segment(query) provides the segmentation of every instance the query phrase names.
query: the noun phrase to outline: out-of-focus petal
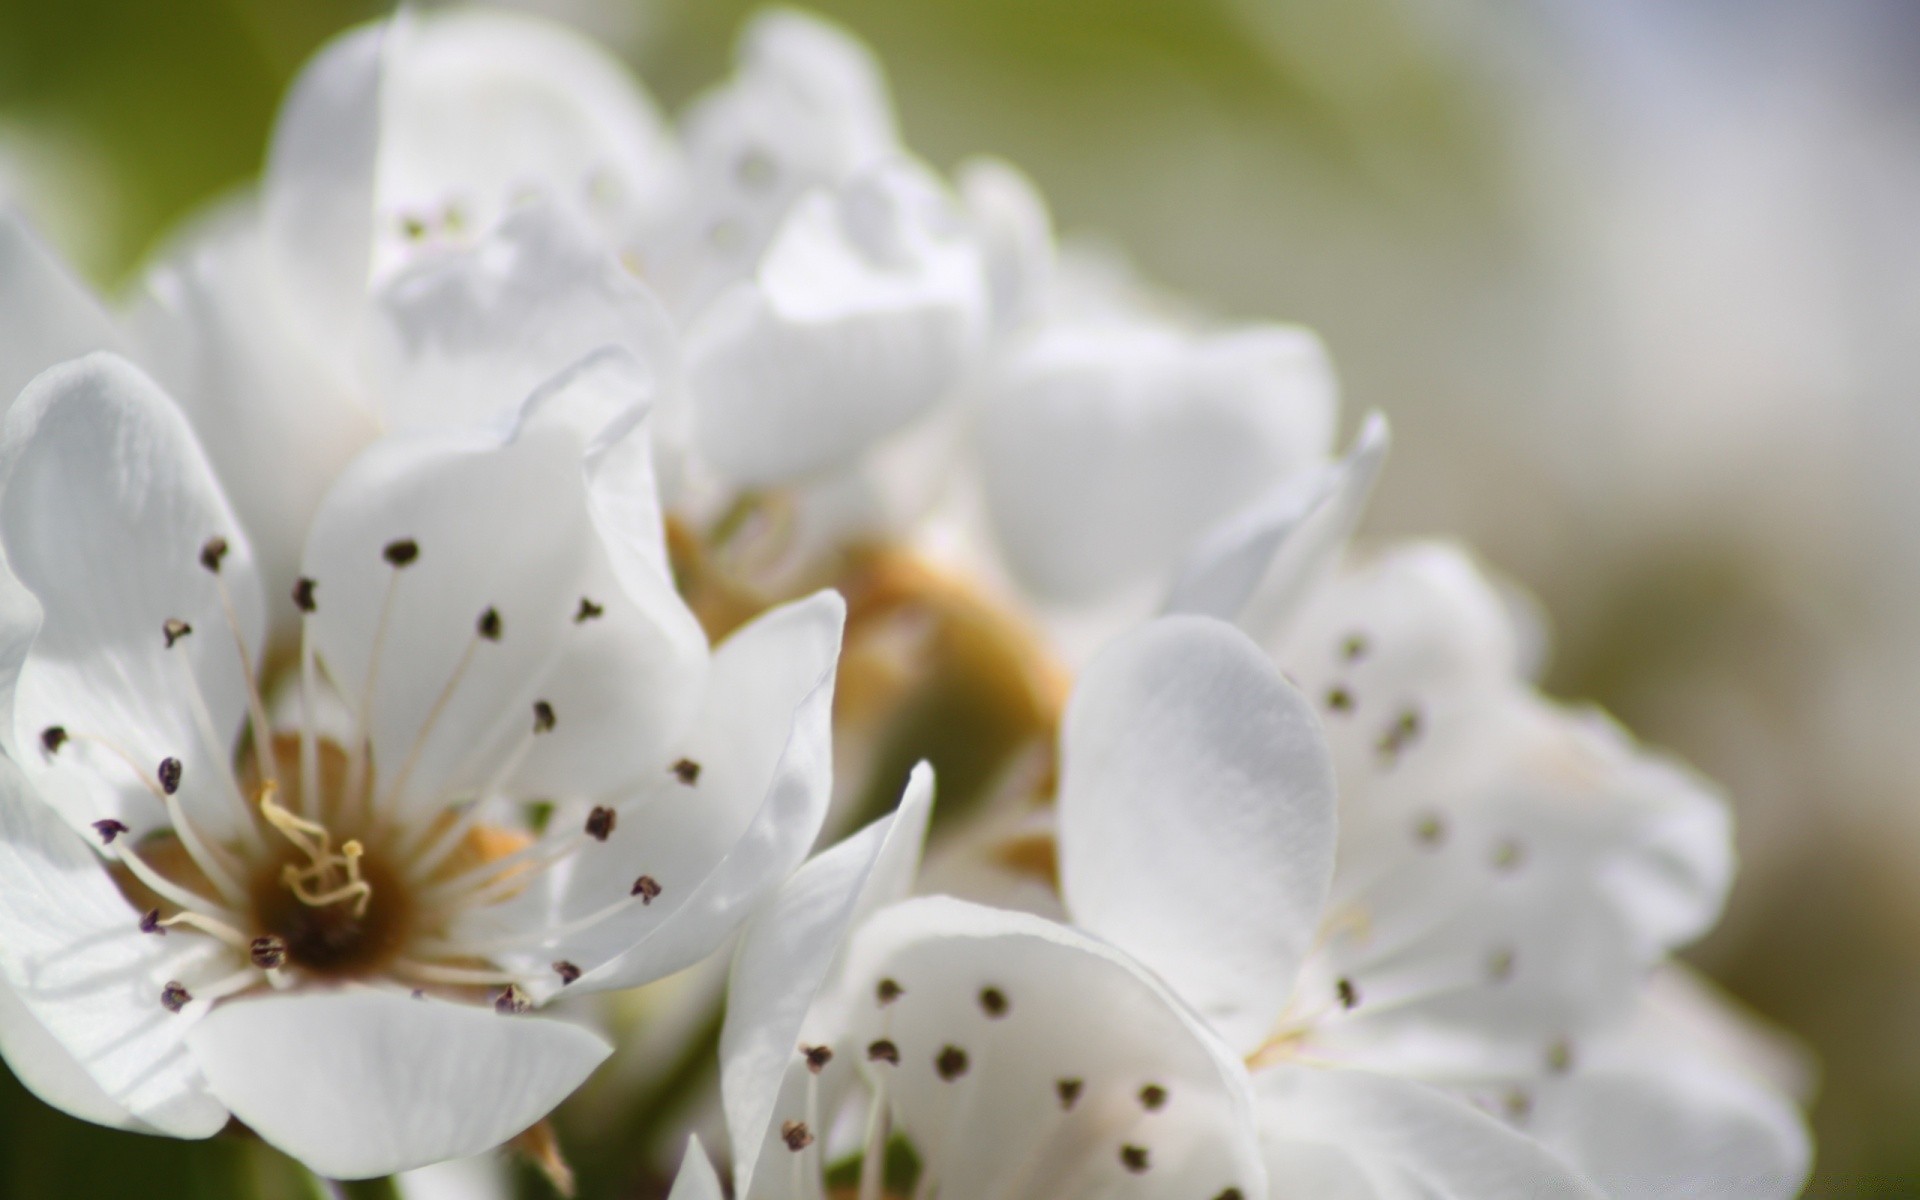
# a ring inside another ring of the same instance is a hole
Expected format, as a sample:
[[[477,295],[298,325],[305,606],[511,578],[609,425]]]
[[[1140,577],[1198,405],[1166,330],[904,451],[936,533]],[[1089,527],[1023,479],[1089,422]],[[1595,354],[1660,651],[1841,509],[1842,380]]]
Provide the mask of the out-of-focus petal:
[[[1065,323],[1048,328],[1011,354],[981,387],[979,448],[983,486],[999,541],[1018,578],[1045,598],[1074,602],[1095,601],[1142,582],[1161,586],[1207,530],[1296,473],[1314,469],[1328,452],[1337,400],[1331,369],[1319,340],[1300,328],[1261,325],[1201,336],[1139,318]]]
[[[1254,1082],[1266,1156],[1275,1196],[1310,1196],[1318,1200],[1600,1200],[1601,1194],[1541,1145],[1464,1102],[1419,1082],[1361,1071],[1284,1065],[1257,1073]],[[1678,1195],[1687,1193],[1627,1192],[1613,1195]]]
[[[925,171],[902,164],[863,175],[836,193],[818,192],[802,199],[786,221],[753,278],[718,298],[688,330],[687,371],[696,446],[728,480],[743,485],[782,483],[841,465],[923,413],[956,383],[985,338],[989,300],[981,259],[951,203]]]
[[[1295,974],[1315,939],[1334,863],[1336,797],[1331,764],[1313,709],[1243,633],[1210,618],[1167,617],[1121,637],[1092,661],[1078,682],[1062,727],[1059,835],[1062,892],[1076,923],[1128,951],[1159,974],[1234,1046],[1251,1050],[1271,1031],[1293,988]]]

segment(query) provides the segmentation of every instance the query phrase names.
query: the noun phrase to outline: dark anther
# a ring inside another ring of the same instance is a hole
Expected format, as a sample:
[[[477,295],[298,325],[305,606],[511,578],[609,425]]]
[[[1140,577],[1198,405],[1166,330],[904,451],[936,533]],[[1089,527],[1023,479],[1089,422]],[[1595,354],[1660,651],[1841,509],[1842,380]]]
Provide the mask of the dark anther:
[[[869,1044],[867,1051],[867,1057],[870,1062],[883,1062],[889,1065],[897,1066],[900,1061],[900,1053],[896,1044],[888,1039],[879,1039]]]
[[[139,923],[139,928],[142,933],[164,936],[168,930],[161,924],[160,910],[156,907],[146,911],[142,916]]]
[[[1565,1074],[1571,1070],[1573,1065],[1573,1046],[1567,1039],[1562,1038],[1555,1041],[1547,1048],[1546,1063],[1549,1072],[1556,1074]]]
[[[611,807],[597,806],[591,810],[586,819],[584,828],[587,835],[599,842],[606,842],[616,827],[617,814]]]
[[[179,1013],[191,1001],[192,997],[188,989],[179,981],[168,981],[161,990],[160,1001],[162,1006],[172,1013]]]
[[[604,613],[604,608],[590,599],[582,596],[573,618],[575,624],[583,624],[590,620],[601,617]]]
[[[1360,1001],[1360,994],[1358,989],[1351,979],[1343,977],[1336,981],[1336,994],[1340,1004],[1345,1009],[1350,1010],[1356,1007]]]
[[[1157,1111],[1165,1105],[1168,1095],[1165,1088],[1156,1084],[1148,1084],[1142,1088],[1138,1094],[1139,1103],[1148,1111]]]
[[[1357,633],[1350,635],[1343,640],[1341,647],[1341,654],[1344,659],[1350,662],[1357,661],[1365,656],[1369,648],[1368,643],[1363,635]]]
[[[249,948],[250,961],[257,967],[263,970],[275,970],[285,965],[288,958],[288,944],[284,939],[276,935],[266,935],[252,939]]]
[[[1060,1105],[1065,1110],[1071,1110],[1079,1100],[1084,1088],[1084,1080],[1075,1078],[1056,1080],[1055,1089]]]
[[[1415,837],[1421,845],[1430,848],[1436,848],[1444,842],[1447,830],[1444,819],[1436,814],[1429,813],[1418,818],[1415,825]]]
[[[1000,989],[989,986],[981,990],[978,997],[981,1008],[988,1017],[997,1019],[1006,1015],[1010,1007],[1008,999]]]
[[[216,574],[220,572],[223,560],[229,549],[228,542],[224,538],[216,536],[208,539],[202,546],[199,557],[200,564],[208,571]]]
[[[950,1082],[965,1074],[969,1065],[969,1058],[965,1050],[950,1044],[943,1048],[934,1061],[936,1072],[943,1081]]]
[[[1409,709],[1402,712],[1395,722],[1382,735],[1377,745],[1378,754],[1390,766],[1406,748],[1418,737],[1421,727],[1420,715],[1417,710]]]
[[[676,761],[670,768],[680,783],[687,786],[694,786],[697,782],[701,772],[701,764],[688,758],[683,758]]]
[[[318,583],[313,579],[308,577],[302,577],[297,580],[292,592],[293,603],[300,612],[310,614],[316,611],[315,591]]]
[[[883,978],[876,984],[876,1000],[882,1006],[890,1005],[902,995],[905,990],[901,985],[891,978]]]
[[[1506,838],[1495,846],[1492,857],[1492,864],[1497,870],[1509,871],[1519,868],[1525,857],[1523,846],[1516,840]]]
[[[174,757],[167,757],[160,762],[157,771],[158,780],[164,793],[173,796],[178,790],[183,776],[183,766],[180,760]]]
[[[1129,1172],[1136,1174],[1144,1173],[1149,1167],[1149,1157],[1147,1148],[1135,1145],[1127,1144],[1120,1146],[1119,1157],[1121,1162]]]
[[[1325,702],[1326,706],[1330,711],[1340,713],[1349,713],[1353,711],[1355,704],[1352,694],[1344,687],[1334,686],[1327,692]]]
[[[562,986],[570,985],[575,982],[581,977],[582,971],[576,964],[565,960],[552,962],[551,967],[561,981]]]
[[[549,732],[554,728],[557,720],[555,712],[551,704],[545,700],[536,700],[533,705],[534,718],[533,731],[537,734]]]
[[[497,608],[489,606],[476,621],[476,630],[479,636],[489,641],[499,642],[503,631],[503,622]]]
[[[170,617],[163,622],[163,634],[167,648],[172,648],[178,640],[192,632],[192,626],[182,619]]]
[[[421,988],[415,988],[410,990],[410,998],[417,1001],[423,1001],[427,998],[425,990]]]
[[[532,1009],[531,1000],[517,984],[508,984],[495,995],[494,1006],[497,1012],[510,1015],[524,1014]]]
[[[641,898],[643,905],[650,905],[661,893],[661,886],[651,875],[641,875],[632,886],[631,895]]]
[[[410,538],[391,541],[383,548],[382,555],[387,563],[396,568],[405,567],[417,560],[419,553],[418,543]]]
[[[1508,1091],[1504,1099],[1504,1106],[1507,1117],[1514,1123],[1524,1122],[1530,1115],[1532,1110],[1532,1096],[1526,1091],[1517,1087]]]
[[[781,1137],[790,1151],[799,1152],[812,1144],[814,1138],[805,1122],[788,1120],[781,1125]]]
[[[65,728],[56,724],[45,728],[40,735],[40,741],[45,752],[50,755],[57,753],[69,738]]]
[[[833,1052],[831,1048],[823,1045],[801,1047],[809,1072],[818,1076],[833,1059]]]
[[[104,843],[110,845],[120,836],[129,832],[128,826],[116,819],[108,819],[97,820],[91,824]]]
[[[1499,948],[1491,953],[1487,961],[1487,971],[1489,979],[1496,983],[1504,983],[1512,977],[1515,964],[1515,956],[1513,950],[1506,948]]]

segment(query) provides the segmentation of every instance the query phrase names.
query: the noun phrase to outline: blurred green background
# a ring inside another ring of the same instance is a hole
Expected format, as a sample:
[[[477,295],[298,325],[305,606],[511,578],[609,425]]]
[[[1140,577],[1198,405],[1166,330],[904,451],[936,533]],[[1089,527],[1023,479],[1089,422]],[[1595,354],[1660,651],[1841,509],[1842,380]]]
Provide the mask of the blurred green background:
[[[1910,332],[1920,317],[1918,16],[1897,0],[1670,0],[825,0],[815,5],[871,42],[890,75],[908,142],[938,166],[990,151],[1027,169],[1049,197],[1064,231],[1106,234],[1156,277],[1228,314],[1285,316],[1321,330],[1343,371],[1350,420],[1375,407],[1395,420],[1398,446],[1370,527],[1377,534],[1457,532],[1542,598],[1556,636],[1547,682],[1557,694],[1591,698],[1727,784],[1740,813],[1744,873],[1726,924],[1694,957],[1757,1011],[1797,1033],[1822,1062],[1815,1196],[1920,1196],[1920,816],[1913,801],[1920,581],[1920,369]],[[277,98],[303,59],[328,35],[387,7],[358,0],[0,0],[0,184],[100,286],[119,283],[172,221],[258,171]],[[292,1195],[298,1183],[259,1148],[105,1135],[41,1108],[8,1080],[0,1096],[0,1194],[10,1197]],[[630,59],[668,109],[724,73],[741,0],[553,0],[530,5],[591,29]],[[640,1177],[612,1166],[608,1142],[589,1182],[614,1195]]]

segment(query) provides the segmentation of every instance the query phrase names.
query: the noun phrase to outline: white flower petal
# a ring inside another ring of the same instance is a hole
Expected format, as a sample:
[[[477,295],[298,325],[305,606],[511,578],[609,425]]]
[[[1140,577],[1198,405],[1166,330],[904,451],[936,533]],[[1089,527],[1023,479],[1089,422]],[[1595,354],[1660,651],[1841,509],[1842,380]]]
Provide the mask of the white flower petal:
[[[744,485],[782,483],[846,463],[876,441],[920,416],[955,383],[984,339],[988,302],[983,264],[951,203],[925,171],[902,163],[863,175],[836,193],[816,192],[799,201],[762,261],[756,277],[721,296],[699,316],[688,332],[687,367],[696,446],[731,481]]]
[[[1802,1116],[1788,1099],[1746,1078],[1677,1047],[1664,1047],[1657,1056],[1590,1068],[1534,1093],[1527,1129],[1582,1170],[1609,1196],[1724,1196],[1752,1200],[1782,1200],[1799,1195],[1812,1165],[1812,1144]]]
[[[1599,1200],[1599,1193],[1541,1146],[1460,1100],[1418,1082],[1359,1071],[1283,1065],[1256,1074],[1254,1081],[1268,1166],[1276,1196],[1311,1196],[1318,1200]],[[1684,1193],[1646,1192],[1619,1195],[1676,1195]]]
[[[1267,1196],[1244,1069],[1168,991],[1126,956],[1070,928],[1038,918],[938,897],[905,901],[876,913],[855,936],[849,969],[850,989],[861,997],[846,1039],[862,1060],[869,1042],[885,1037],[898,1050],[899,1064],[862,1063],[892,1103],[896,1129],[910,1139],[943,1196],[1122,1195],[1167,1198],[1217,1197],[1230,1187],[1251,1198]],[[878,1003],[876,988],[884,978],[904,989],[891,1003]]]
[[[162,818],[162,809],[144,782],[108,748],[85,738],[106,738],[150,777],[164,757],[176,757],[185,765],[180,798],[191,814],[220,831],[237,819],[225,782],[245,703],[244,675],[212,575],[199,564],[203,546],[214,535],[228,540],[221,576],[232,591],[248,655],[259,661],[262,604],[247,542],[182,414],[150,380],[117,356],[97,355],[50,369],[37,378],[8,413],[0,441],[0,539],[7,569],[0,572],[0,659],[19,674],[10,689],[11,719],[0,724],[6,750],[76,827],[112,816],[142,831]],[[189,669],[205,697],[219,746],[207,746],[191,713]],[[57,755],[46,753],[40,737],[56,725],[73,739]],[[188,622],[194,631],[169,650],[163,627],[170,618]]]
[[[227,1110],[211,1095],[184,1043],[198,1010],[170,1013],[160,1002],[161,990],[171,980],[197,981],[195,958],[206,950],[201,938],[147,935],[139,930],[139,917],[114,886],[99,859],[32,792],[17,767],[0,758],[0,921],[0,965],[8,986],[0,1043],[15,1069],[46,1101],[85,1119],[188,1137],[209,1137],[227,1122]]]
[[[830,714],[845,607],[838,593],[826,592],[767,612],[729,637],[715,650],[700,717],[678,753],[699,769],[691,785],[662,772],[662,782],[633,798],[609,841],[576,855],[561,903],[562,919],[585,916],[626,895],[641,872],[653,875],[662,892],[650,905],[633,905],[560,943],[563,956],[589,971],[572,989],[634,987],[690,965],[714,950],[805,858],[823,822],[832,782]]]
[[[537,195],[574,210],[616,244],[657,213],[680,186],[678,157],[652,104],[621,66],[588,40],[553,23],[506,12],[457,11],[415,14],[349,32],[323,48],[296,82],[277,126],[267,176],[269,227],[295,293],[304,295],[318,335],[350,343],[364,310],[369,281],[377,287],[406,263],[491,231],[524,196]]]
[[[0,1055],[16,1079],[37,1097],[54,1108],[96,1124],[141,1131],[147,1128],[95,1080],[0,976]]]
[[[412,998],[404,993],[361,990],[277,995],[230,1000],[215,1007],[188,1036],[194,1056],[219,1097],[259,1136],[326,1177],[353,1179],[389,1174],[490,1149],[523,1130],[559,1104],[612,1050],[600,1037],[574,1024],[530,1016],[503,1016],[488,1008]]]
[[[677,373],[675,338],[666,315],[650,292],[622,267],[587,229],[562,209],[542,203],[521,208],[506,218],[496,233],[476,247],[427,259],[396,277],[380,294],[372,353],[386,413],[398,426],[495,420],[518,407],[531,392],[561,370],[606,345],[625,348],[646,373],[648,399],[657,399]]]
[[[35,375],[51,365],[98,350],[116,350],[122,348],[121,336],[110,317],[90,291],[28,225],[25,216],[9,206],[0,205],[0,412],[4,410]]]
[[[697,1136],[691,1136],[681,1162],[681,1166],[667,1200],[724,1200],[724,1193],[711,1163]]]
[[[1007,333],[1039,315],[1050,296],[1056,264],[1051,214],[1036,187],[1017,168],[999,159],[984,158],[967,161],[956,170],[955,181],[986,261],[996,332]]]
[[[349,30],[322,47],[292,83],[279,111],[264,173],[262,202],[268,255],[273,273],[285,283],[284,296],[305,334],[323,357],[353,343],[363,316],[372,263],[376,163],[380,151],[383,63],[392,26],[384,23]]]
[[[339,373],[342,364],[328,362],[308,346],[273,271],[256,204],[249,200],[221,204],[178,235],[143,279],[139,304],[130,317],[130,333],[155,377],[180,403],[250,537],[267,595],[281,601],[270,610],[274,643],[288,647],[297,632],[297,610],[283,602],[295,584],[308,525],[328,484],[377,431],[374,419]]]
[[[774,1131],[771,1121],[782,1078],[789,1072],[809,1009],[841,955],[843,944],[856,923],[874,908],[900,898],[910,886],[925,833],[933,792],[933,770],[923,762],[914,769],[898,809],[813,859],[796,872],[745,930],[733,963],[721,1040],[722,1088],[730,1137],[735,1149],[735,1187],[746,1195],[758,1157]]]
[[[1167,617],[1121,637],[1094,659],[1078,681],[1062,727],[1059,832],[1063,895],[1076,923],[1122,947],[1160,974],[1234,1046],[1250,1049],[1271,1030],[1290,994],[1295,974],[1314,939],[1333,868],[1336,801],[1331,764],[1312,708],[1242,633],[1209,618]]]
[[[889,97],[877,62],[854,37],[829,21],[793,10],[773,10],[753,16],[740,35],[734,76],[691,103],[679,124],[690,170],[689,192],[675,218],[656,231],[644,254],[647,277],[657,280],[682,313],[698,312],[721,288],[750,274],[797,198],[813,188],[831,188],[899,153]]]
[[[633,400],[614,359],[604,371],[588,370],[557,380],[510,430],[426,430],[384,439],[350,465],[321,506],[308,541],[304,573],[316,581],[313,632],[322,659],[351,702],[359,704],[374,677],[370,728],[383,805],[443,802],[451,785],[477,786],[499,768],[533,729],[535,701],[549,704],[558,723],[539,737],[513,779],[520,794],[597,795],[664,771],[666,745],[686,728],[704,654],[704,637],[663,576],[644,568],[657,551],[633,542],[658,539],[658,529],[626,529],[602,501],[592,456],[617,451],[586,442],[570,405],[598,412],[604,401]],[[384,559],[387,545],[411,539],[418,559],[398,570]],[[498,638],[480,638],[479,622],[489,610],[498,615]],[[599,615],[582,619],[582,600],[598,607]]]
[[[1331,369],[1317,337],[1291,326],[1250,326],[1219,334],[1193,335],[1166,324],[1134,319],[1064,323],[1047,328],[1011,354],[982,388],[979,435],[982,482],[1000,542],[1018,578],[1046,598],[1077,602],[1101,599],[1130,584],[1165,580],[1205,531],[1294,473],[1314,468],[1328,452],[1337,400]]]
[[[1286,479],[1257,504],[1228,519],[1207,535],[1190,555],[1165,604],[1164,611],[1213,616],[1235,622],[1262,643],[1269,640],[1337,560],[1360,517],[1383,463],[1390,442],[1385,418],[1376,413],[1368,417],[1344,461]]]

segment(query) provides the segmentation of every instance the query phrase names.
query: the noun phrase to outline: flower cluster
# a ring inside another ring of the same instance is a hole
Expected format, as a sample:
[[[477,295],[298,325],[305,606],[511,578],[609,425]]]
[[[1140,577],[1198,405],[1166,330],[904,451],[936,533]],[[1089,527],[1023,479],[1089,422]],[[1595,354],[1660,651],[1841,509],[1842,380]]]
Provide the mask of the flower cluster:
[[[1728,811],[1709,784],[1532,687],[1541,634],[1516,594],[1451,543],[1349,546],[1389,442],[1377,415],[1336,450],[1337,390],[1324,347],[1299,327],[1213,322],[1098,253],[1056,243],[1043,201],[1016,170],[984,160],[942,177],[902,146],[878,68],[845,33],[789,11],[750,23],[733,72],[669,124],[618,64],[576,34],[518,15],[404,12],[323,48],[287,98],[260,186],[195,221],[159,254],[128,304],[94,300],[15,218],[0,224],[0,745],[0,1051],[47,1102],[93,1121],[191,1139],[239,1123],[325,1177],[368,1178],[489,1150],[541,1121],[613,1048],[584,995],[659,981],[735,944],[719,1059],[732,1195],[747,1198],[1458,1197],[1793,1195],[1811,1154],[1776,1054],[1669,956],[1713,923],[1732,876]],[[958,675],[991,676],[968,786],[949,795],[929,844],[934,770],[887,775],[903,714]],[[674,1195],[720,1198],[720,1177],[694,1143]],[[809,860],[878,788],[892,809]]]

